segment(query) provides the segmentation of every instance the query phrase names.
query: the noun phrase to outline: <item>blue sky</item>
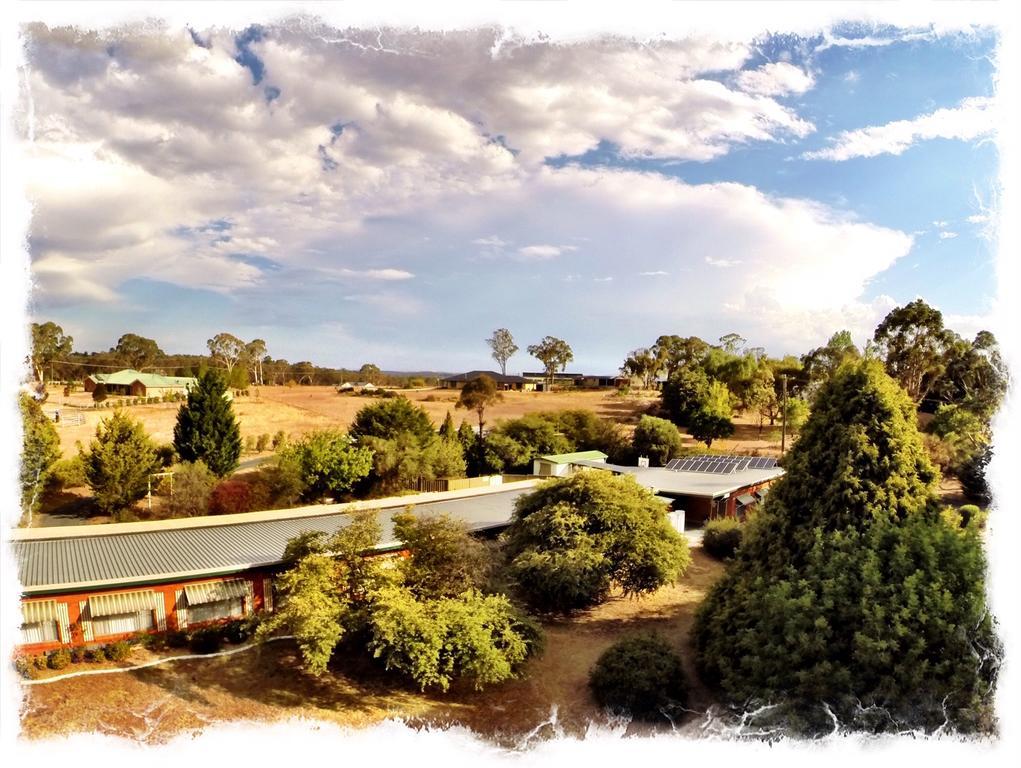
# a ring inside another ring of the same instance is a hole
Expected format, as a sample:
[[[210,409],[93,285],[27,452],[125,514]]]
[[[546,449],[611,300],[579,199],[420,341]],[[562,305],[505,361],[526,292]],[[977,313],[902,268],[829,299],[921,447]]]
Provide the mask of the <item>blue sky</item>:
[[[663,332],[714,339],[733,330],[774,354],[801,353],[846,327],[862,342],[890,308],[921,296],[942,310],[950,326],[969,336],[987,323],[995,288],[993,244],[987,237],[997,171],[992,33],[941,34],[920,30],[832,28],[813,36],[762,36],[742,42],[687,38],[643,44],[612,38],[554,44],[481,29],[439,36],[426,32],[362,32],[266,25],[241,31],[218,29],[100,32],[32,27],[28,52],[32,121],[21,126],[36,213],[31,228],[33,319],[58,321],[84,351],[109,348],[126,331],[152,336],[166,351],[199,353],[217,331],[266,340],[272,356],[352,368],[370,360],[387,369],[461,370],[491,366],[484,340],[497,327],[509,327],[522,349],[550,333],[571,342],[578,370],[610,374],[630,349],[649,345]],[[539,364],[521,351],[508,369],[533,370]]]

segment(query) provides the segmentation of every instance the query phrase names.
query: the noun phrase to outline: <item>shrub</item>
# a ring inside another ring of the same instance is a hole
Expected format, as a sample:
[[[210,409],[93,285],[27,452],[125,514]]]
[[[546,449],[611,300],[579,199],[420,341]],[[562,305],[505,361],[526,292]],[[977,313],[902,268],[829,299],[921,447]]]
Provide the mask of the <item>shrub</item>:
[[[186,462],[177,466],[174,476],[173,493],[167,503],[169,513],[175,518],[206,515],[209,511],[210,498],[217,479],[201,460],[193,463]]]
[[[246,513],[254,509],[252,489],[249,483],[239,479],[230,479],[221,482],[212,489],[209,499],[209,513],[215,515]]]
[[[68,666],[72,662],[71,652],[65,648],[61,648],[49,654],[47,661],[47,665],[50,669],[59,670]]]
[[[712,556],[722,560],[732,557],[740,545],[742,537],[742,526],[738,521],[732,518],[721,518],[708,521],[704,528],[702,543],[703,549]]]
[[[633,438],[633,449],[637,455],[649,457],[651,466],[663,466],[672,458],[680,453],[682,446],[682,439],[676,426],[669,421],[651,416],[642,416],[635,430]]]
[[[157,456],[157,449],[145,431],[144,426],[121,411],[117,411],[97,427],[95,439],[90,443],[89,451],[82,456],[85,476],[92,490],[98,507],[106,514],[112,514],[129,507],[147,493],[150,473],[157,471],[162,466]]]
[[[223,628],[216,626],[212,626],[199,629],[192,633],[189,638],[189,647],[194,653],[207,654],[218,652],[221,648],[223,639]]]
[[[32,659],[32,664],[36,670],[45,670],[48,666],[48,661],[46,655],[35,655]]]
[[[33,679],[37,676],[37,672],[33,664],[33,660],[29,657],[25,656],[19,656],[14,659],[14,667],[20,676],[26,679]]]
[[[86,660],[86,650],[84,646],[75,646],[70,651],[71,662],[77,664]]]
[[[81,455],[77,454],[69,458],[57,460],[52,466],[49,473],[49,485],[53,488],[60,489],[85,486],[87,482],[85,477],[84,466]]]
[[[120,640],[106,645],[104,651],[107,659],[114,661],[121,661],[127,658],[131,651],[131,644],[126,640]]]
[[[92,392],[92,399],[96,404],[103,403],[107,398],[107,392],[105,384],[99,383]]]
[[[222,626],[222,635],[223,639],[230,643],[239,644],[248,640],[252,633],[250,622],[242,619],[236,619],[228,622]]]
[[[287,436],[283,430],[278,430],[272,438],[271,445],[273,450],[275,451],[283,447],[287,441]]]
[[[263,433],[258,436],[256,443],[255,450],[258,452],[262,452],[266,451],[269,445],[271,439],[269,433]]]
[[[168,647],[178,649],[186,647],[189,645],[189,638],[186,632],[178,630],[173,630],[165,633],[165,640]]]
[[[249,435],[245,437],[244,446],[244,451],[250,453],[256,451],[256,437],[253,435]]]
[[[85,652],[85,661],[92,663],[100,663],[106,661],[107,659],[105,651],[103,647],[89,648]]]
[[[680,658],[664,640],[654,635],[642,635],[622,639],[602,654],[590,672],[589,685],[598,704],[616,714],[642,719],[658,719],[685,705],[687,698],[687,684]]]

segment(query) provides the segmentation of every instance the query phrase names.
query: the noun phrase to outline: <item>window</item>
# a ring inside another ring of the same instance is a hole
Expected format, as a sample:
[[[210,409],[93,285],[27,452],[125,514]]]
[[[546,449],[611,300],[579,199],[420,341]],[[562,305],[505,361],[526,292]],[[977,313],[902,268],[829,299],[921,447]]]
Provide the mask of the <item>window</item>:
[[[238,597],[225,600],[203,603],[189,606],[187,611],[189,624],[207,621],[243,616],[243,599]]]
[[[92,620],[93,632],[96,637],[137,632],[150,630],[155,628],[155,624],[152,610],[112,614],[105,616],[97,617]]]
[[[49,620],[37,622],[21,624],[21,644],[27,644],[50,642],[54,642],[59,640],[57,625],[56,621]]]

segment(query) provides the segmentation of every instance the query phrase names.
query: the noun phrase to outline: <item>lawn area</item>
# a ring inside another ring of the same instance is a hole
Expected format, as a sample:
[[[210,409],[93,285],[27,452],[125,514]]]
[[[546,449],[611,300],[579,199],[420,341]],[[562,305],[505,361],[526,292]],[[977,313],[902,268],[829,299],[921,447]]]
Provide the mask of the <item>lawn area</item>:
[[[527,664],[524,677],[478,693],[469,688],[424,694],[363,658],[339,658],[324,677],[315,680],[299,671],[296,645],[284,640],[229,657],[183,661],[124,673],[80,677],[24,688],[23,733],[32,739],[87,731],[113,734],[154,744],[222,722],[242,720],[271,721],[295,717],[330,721],[346,726],[365,727],[396,716],[415,724],[461,724],[506,746],[538,728],[538,738],[555,736],[552,726],[542,727],[556,706],[558,728],[565,734],[583,735],[589,722],[605,719],[587,692],[588,671],[600,654],[615,641],[634,632],[657,631],[681,651],[692,687],[690,709],[704,711],[712,702],[709,692],[697,684],[688,640],[696,608],[724,567],[694,546],[692,567],[682,581],[641,599],[614,598],[602,606],[568,619],[543,622],[546,632],[546,653]]]

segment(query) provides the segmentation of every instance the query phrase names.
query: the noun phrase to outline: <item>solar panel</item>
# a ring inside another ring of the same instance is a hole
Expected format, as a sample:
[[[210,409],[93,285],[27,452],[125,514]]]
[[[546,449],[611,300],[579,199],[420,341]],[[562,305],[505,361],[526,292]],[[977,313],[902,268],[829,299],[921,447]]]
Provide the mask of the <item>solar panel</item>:
[[[684,458],[671,460],[665,467],[673,471],[697,472],[715,474],[731,474],[748,469],[771,469],[777,466],[777,460],[770,457],[749,457],[745,456],[704,454]]]

